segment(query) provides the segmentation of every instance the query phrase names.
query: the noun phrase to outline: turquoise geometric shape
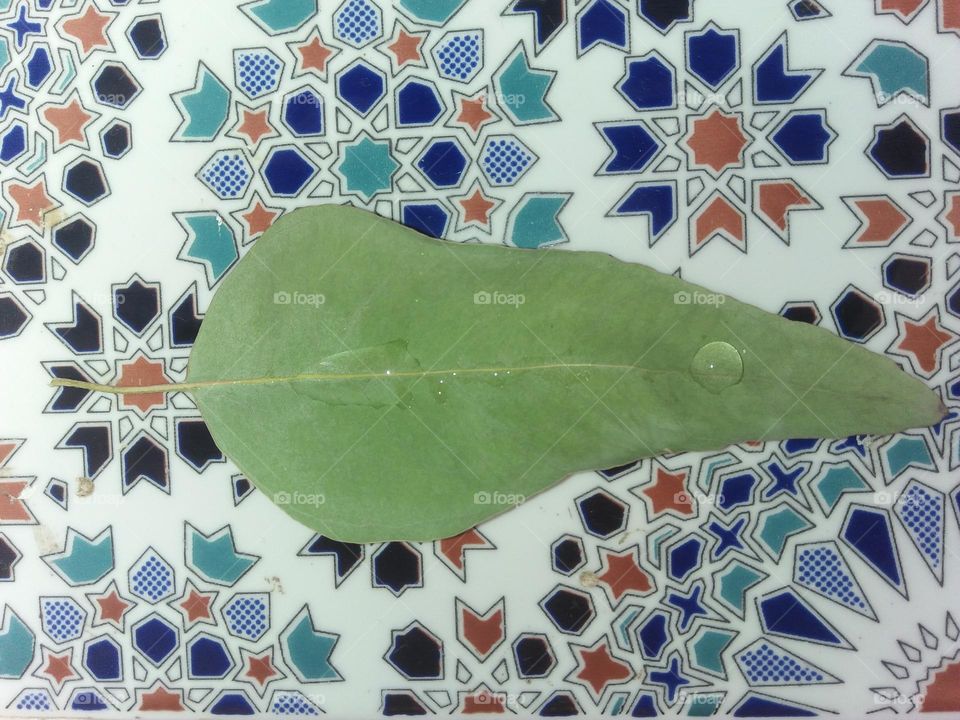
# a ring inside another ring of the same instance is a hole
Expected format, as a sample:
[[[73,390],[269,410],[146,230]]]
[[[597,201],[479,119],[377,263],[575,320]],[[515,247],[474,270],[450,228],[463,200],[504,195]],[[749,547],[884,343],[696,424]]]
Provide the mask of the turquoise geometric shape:
[[[10,60],[9,45],[8,39],[4,37],[0,37],[0,71],[2,71]]]
[[[900,96],[906,96],[921,102],[925,105],[929,104],[929,60],[920,52],[903,42],[886,40],[874,40],[845,72],[846,76],[867,78],[870,80],[878,106],[884,106]]]
[[[455,13],[465,4],[467,0],[400,0],[399,6],[414,18],[428,24],[440,26],[446,24]]]
[[[226,122],[229,110],[230,92],[220,79],[200,61],[194,86],[190,89],[175,93],[171,96],[184,119],[170,140],[175,141],[211,141],[216,137]]]
[[[546,102],[546,95],[557,71],[530,68],[524,45],[520,43],[496,72],[493,78],[498,101],[515,125],[523,125],[556,121],[561,119]]]
[[[833,684],[841,681],[805,660],[774,643],[764,639],[759,639],[735,655],[735,659],[749,685],[753,687],[762,686]]]
[[[198,575],[209,582],[226,586],[232,586],[259,560],[259,556],[236,552],[231,526],[227,525],[209,536],[205,535],[188,523],[185,523],[185,557],[187,566]]]
[[[538,248],[567,241],[567,236],[559,222],[558,215],[572,196],[568,193],[550,193],[548,194],[527,194],[521,199],[508,220],[506,236],[510,243],[519,248]]]
[[[890,477],[885,478],[888,483],[900,476],[903,472],[910,468],[935,471],[937,467],[931,456],[925,440],[921,437],[910,435],[900,435],[883,448],[883,458]]]
[[[714,580],[713,595],[720,603],[733,612],[740,618],[744,617],[747,591],[767,577],[767,574],[737,560],[734,560],[724,568],[714,573]]]
[[[782,503],[780,506],[766,510],[758,516],[757,527],[752,535],[773,560],[777,561],[781,558],[787,542],[790,537],[813,527],[809,521],[786,503]]]
[[[392,187],[393,177],[400,166],[391,154],[389,141],[376,141],[365,135],[362,138],[344,146],[341,159],[334,168],[344,180],[345,191],[358,194],[368,201],[381,192],[389,191]]]
[[[35,636],[29,628],[10,607],[4,605],[3,621],[0,627],[0,678],[11,679],[19,679],[25,672],[33,660],[35,643]]]
[[[315,628],[309,608],[305,605],[281,634],[280,641],[284,658],[301,682],[313,682],[334,681],[342,679],[339,673],[330,662],[330,656],[339,638],[337,634],[319,631]]]
[[[317,0],[256,0],[240,7],[242,11],[269,34],[274,35],[292,31],[301,27],[312,17],[317,13]]]
[[[725,679],[727,676],[722,658],[722,654],[738,634],[736,631],[728,630],[702,625],[698,632],[687,644],[689,660],[691,667]]]
[[[107,528],[94,538],[90,539],[68,527],[64,551],[41,557],[47,564],[71,586],[89,585],[98,581],[107,575],[114,567],[112,536],[111,528]]]
[[[177,214],[177,218],[187,233],[187,238],[179,256],[187,261],[201,263],[207,271],[208,283],[211,287],[219,281],[229,268],[239,258],[234,232],[229,224],[216,211],[201,211],[201,212]]]
[[[828,466],[812,484],[816,499],[826,515],[830,515],[842,496],[850,492],[862,492],[869,491],[870,487],[867,483],[848,461],[844,461],[837,464]]]

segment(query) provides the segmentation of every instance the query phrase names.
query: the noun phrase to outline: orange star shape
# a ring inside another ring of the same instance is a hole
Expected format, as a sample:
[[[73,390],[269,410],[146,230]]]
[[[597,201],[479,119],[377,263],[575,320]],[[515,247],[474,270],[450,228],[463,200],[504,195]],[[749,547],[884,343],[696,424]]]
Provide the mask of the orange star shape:
[[[460,110],[456,118],[455,122],[464,124],[468,126],[472,129],[474,134],[478,133],[481,127],[490,122],[495,117],[487,108],[486,97],[482,95],[474,99],[460,98]]]
[[[911,356],[920,372],[924,377],[930,377],[939,369],[941,351],[947,345],[955,340],[957,336],[940,325],[937,309],[933,308],[924,319],[917,321],[904,317],[900,334],[895,350],[900,354],[905,354]]]
[[[691,154],[694,166],[709,170],[715,176],[720,176],[727,168],[742,167],[744,151],[751,141],[744,131],[742,115],[735,113],[727,113],[715,107],[708,113],[692,121],[689,132],[684,139],[684,143]]]
[[[182,608],[189,623],[193,623],[200,619],[207,618],[211,618],[210,607],[212,597],[210,595],[198,592],[195,588],[191,588],[189,595],[178,603],[179,607]]]
[[[605,638],[601,638],[592,647],[574,646],[577,657],[578,666],[568,678],[574,678],[587,686],[595,700],[599,700],[608,684],[621,683],[633,677],[634,673],[632,667],[627,663],[615,657],[611,654]]]
[[[56,692],[59,692],[67,681],[80,678],[72,665],[72,648],[62,653],[55,653],[44,646],[42,653],[44,665],[34,674],[39,677],[46,677],[52,684]]]
[[[231,135],[246,140],[248,145],[252,146],[254,153],[263,138],[275,137],[279,134],[269,121],[269,104],[253,109],[238,104],[238,122],[231,131]]]
[[[95,614],[92,624],[97,625],[108,623],[124,631],[125,614],[134,607],[134,603],[128,601],[120,596],[115,582],[111,582],[106,591],[98,595],[92,594],[87,596],[94,608]]]
[[[54,208],[59,207],[60,203],[54,201],[47,192],[44,178],[42,176],[30,186],[15,180],[10,182],[6,186],[6,194],[15,206],[14,218],[17,224],[30,224],[39,232],[43,233],[43,217],[45,213]]]
[[[59,150],[66,145],[73,143],[85,148],[89,147],[85,129],[100,115],[87,111],[80,102],[76,92],[70,100],[60,105],[54,104],[45,105],[40,111],[40,116],[46,125],[54,131],[55,139],[55,150]]]
[[[399,28],[394,40],[387,45],[387,49],[395,56],[397,66],[401,67],[408,63],[419,63],[423,61],[423,57],[420,50],[425,38],[421,34],[408,33],[404,28]]]
[[[139,700],[138,709],[142,711],[151,711],[180,712],[186,710],[183,704],[183,694],[181,690],[171,691],[158,680],[150,690],[138,690]]]
[[[301,42],[292,42],[288,44],[296,59],[296,66],[294,72],[295,77],[309,72],[325,79],[330,60],[341,51],[325,44],[317,28],[314,28],[305,40]]]
[[[69,17],[62,21],[60,28],[64,34],[76,40],[81,50],[81,57],[85,58],[98,48],[112,49],[113,45],[105,33],[116,17],[115,13],[101,13],[93,2],[89,2],[81,13]]]
[[[116,384],[120,387],[136,387],[159,386],[169,384],[169,380],[164,373],[164,365],[162,360],[150,360],[141,353],[134,360],[125,362],[120,365],[120,373]],[[166,407],[166,394],[162,391],[149,393],[120,395],[120,401],[121,407],[132,407],[137,409],[140,413],[145,415],[153,409]]]
[[[666,512],[672,512],[688,518],[694,514],[693,500],[686,488],[685,483],[688,473],[684,469],[674,473],[658,466],[654,470],[654,482],[640,492],[647,498],[651,511],[649,519],[653,519]]]
[[[253,238],[258,236],[267,230],[280,213],[280,211],[267,208],[257,196],[254,201],[253,205],[245,212],[241,216],[247,227],[249,237]]]
[[[501,204],[500,200],[486,196],[476,180],[465,196],[456,198],[457,204],[461,207],[462,226],[476,226],[489,232],[491,222],[490,217],[494,209]]]
[[[655,587],[650,577],[639,565],[637,549],[635,546],[619,553],[605,548],[601,548],[602,571],[597,576],[598,581],[604,585],[615,606],[628,594],[643,596],[653,591]]]
[[[272,662],[272,651],[268,650],[258,656],[254,655],[248,656],[247,661],[247,668],[243,675],[249,677],[262,687],[266,685],[269,679],[279,674]]]

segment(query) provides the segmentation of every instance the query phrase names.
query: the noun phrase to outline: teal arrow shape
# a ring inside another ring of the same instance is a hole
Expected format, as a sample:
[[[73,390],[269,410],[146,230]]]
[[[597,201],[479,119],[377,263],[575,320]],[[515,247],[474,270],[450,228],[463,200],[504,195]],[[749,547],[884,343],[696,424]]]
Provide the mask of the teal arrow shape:
[[[271,35],[292,31],[297,29],[307,22],[317,11],[317,0],[256,0],[241,7],[242,11],[246,14]]]
[[[44,556],[43,560],[72,586],[93,584],[106,576],[114,568],[112,534],[111,528],[107,528],[94,538],[90,539],[68,527],[64,552]]]
[[[210,141],[216,137],[226,122],[229,110],[230,93],[225,84],[201,62],[198,67],[195,83],[190,89],[175,93],[171,96],[184,120],[172,136],[171,141]]]
[[[339,673],[330,662],[330,657],[340,635],[319,631],[315,628],[309,608],[305,605],[281,634],[281,643],[285,658],[301,682],[333,681],[342,679]]]
[[[21,677],[32,662],[34,654],[35,636],[27,626],[11,608],[5,606],[4,611],[2,629],[0,633],[0,678],[17,679]]]
[[[874,40],[854,62],[846,72],[846,76],[869,78],[871,82],[878,105],[884,105],[903,95],[914,98],[926,105],[929,101],[929,65],[926,57],[911,46],[899,41]]]
[[[537,248],[567,241],[567,236],[559,222],[559,214],[570,198],[570,194],[562,193],[538,194],[526,194],[514,209],[508,222],[507,236],[512,245],[522,248]]]
[[[561,119],[546,102],[546,95],[557,72],[532,68],[529,64],[525,49],[520,42],[493,76],[497,101],[517,126],[543,122],[551,122]]]
[[[188,567],[206,580],[217,584],[232,586],[259,560],[259,556],[236,552],[231,526],[227,525],[209,536],[205,535],[188,523],[186,523],[186,560]]]
[[[212,211],[178,214],[178,219],[186,231],[188,236],[179,257],[203,265],[207,271],[208,281],[211,286],[217,283],[239,257],[234,232],[230,225],[216,212]]]
[[[400,0],[399,6],[416,19],[430,24],[443,25],[465,4],[467,0]]]

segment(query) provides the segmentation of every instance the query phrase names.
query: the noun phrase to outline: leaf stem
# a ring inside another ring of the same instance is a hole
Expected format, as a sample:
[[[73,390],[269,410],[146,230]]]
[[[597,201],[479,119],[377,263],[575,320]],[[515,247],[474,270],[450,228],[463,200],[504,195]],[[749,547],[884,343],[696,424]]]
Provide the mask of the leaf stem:
[[[526,366],[444,369],[405,371],[390,371],[355,373],[312,373],[274,377],[261,377],[137,386],[122,386],[96,383],[64,378],[52,378],[49,384],[53,387],[71,388],[116,395],[130,395],[180,392],[233,385],[265,385],[309,381],[336,381],[426,377],[435,376],[491,374],[552,370],[600,369],[629,371],[640,370],[650,373],[668,373],[677,371],[668,369],[660,370],[647,369],[632,365],[585,363],[555,363]]]

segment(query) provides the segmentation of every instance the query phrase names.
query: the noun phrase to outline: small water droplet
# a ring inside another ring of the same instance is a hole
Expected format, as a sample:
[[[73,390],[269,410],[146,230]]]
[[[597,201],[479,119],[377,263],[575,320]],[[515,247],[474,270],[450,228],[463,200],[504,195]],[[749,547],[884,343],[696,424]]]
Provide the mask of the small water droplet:
[[[718,393],[727,388],[737,384],[742,380],[744,370],[742,357],[739,351],[729,343],[721,341],[715,341],[707,344],[700,348],[694,357],[690,367],[690,373],[697,382],[711,392]]]

